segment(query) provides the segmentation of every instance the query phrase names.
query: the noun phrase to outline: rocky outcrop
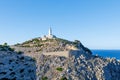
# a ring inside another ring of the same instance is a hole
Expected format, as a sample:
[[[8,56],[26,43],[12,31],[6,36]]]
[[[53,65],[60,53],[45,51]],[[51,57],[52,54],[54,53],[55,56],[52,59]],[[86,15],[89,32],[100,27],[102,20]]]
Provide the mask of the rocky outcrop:
[[[73,42],[61,39],[44,41],[44,42],[37,39],[34,40],[26,42],[15,46],[11,46],[13,47],[17,50],[15,51],[23,51],[24,54],[21,54],[21,52],[17,52],[13,51],[14,50],[7,46],[0,46],[0,80],[120,80],[120,61],[117,60],[113,58],[105,58],[98,56],[92,55],[92,53],[89,49],[85,47],[77,40]],[[62,55],[63,54],[66,54],[63,52],[72,49],[73,49],[77,48],[78,52],[75,53],[71,50],[71,55],[67,57],[62,56],[50,55],[44,55],[41,53],[45,51],[46,52],[51,52],[63,51]],[[35,50],[40,50],[38,49],[42,49],[42,52],[40,52]],[[38,46],[34,46],[38,44],[40,45]],[[29,48],[28,46],[29,44]]]
[[[38,60],[37,63],[38,61],[37,68],[37,80],[41,79],[45,77],[49,80],[61,80],[63,78],[67,78],[64,80],[120,80],[120,63],[115,59],[105,59],[101,57],[91,55],[80,53],[80,55],[76,57],[74,56],[69,57],[69,58],[57,56],[50,56],[40,55],[40,57],[36,60]],[[61,70],[59,70],[56,68],[61,68]]]
[[[19,52],[14,52],[13,49],[12,49],[8,46],[6,46],[0,45],[0,80],[35,80],[36,78],[36,65],[34,59],[30,58],[32,57],[25,56]]]
[[[87,48],[83,46],[81,42],[77,40],[73,41],[69,41],[64,39],[58,38],[52,39],[42,40],[40,39],[39,41],[39,38],[35,38],[35,39],[30,40],[23,42],[25,43],[17,44],[10,47],[15,48],[16,51],[23,51],[25,53],[37,53],[48,52],[52,52],[65,51],[76,50],[81,49],[79,50],[83,49],[84,51],[90,53],[88,54],[92,54],[92,52]]]

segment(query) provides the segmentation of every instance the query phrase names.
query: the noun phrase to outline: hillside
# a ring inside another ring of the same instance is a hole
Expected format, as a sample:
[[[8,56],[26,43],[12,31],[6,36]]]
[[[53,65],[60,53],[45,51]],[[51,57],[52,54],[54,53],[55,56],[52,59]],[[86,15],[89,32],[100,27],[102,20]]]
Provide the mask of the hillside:
[[[80,49],[84,49],[85,51],[90,53],[91,54],[93,53],[87,48],[83,46],[81,42],[77,40],[73,41],[69,41],[64,39],[59,38],[51,39],[43,40],[40,38],[34,38],[36,39],[29,40],[24,42],[20,44],[17,44],[11,47],[15,48],[17,51],[23,51],[25,53],[35,53],[50,52],[64,51],[75,50]]]
[[[98,56],[92,55],[91,51],[88,48],[84,47],[80,41],[76,40],[74,42],[58,38],[54,39],[40,40],[42,39],[36,38],[31,40],[30,40],[23,43],[12,46],[11,45],[12,48],[8,47],[10,46],[5,46],[1,45],[0,50],[0,67],[0,80],[10,80],[8,79],[17,80],[61,80],[120,80],[120,61],[113,58],[104,58],[100,56]],[[68,57],[63,56],[49,55],[44,55],[41,53],[48,52],[68,51],[70,50],[78,50],[78,51],[77,55],[72,55]],[[15,50],[15,51],[12,49],[13,47]]]
[[[69,58],[57,56],[49,56],[41,55],[38,59],[37,57],[38,62],[37,75],[38,80],[44,78],[48,78],[45,80],[120,80],[120,62],[119,62],[115,59],[111,59],[109,58],[105,59],[101,57],[97,56],[90,55],[83,53],[81,53],[77,58],[74,56],[69,57]]]
[[[0,80],[35,80],[36,78],[36,67],[35,60],[32,58],[28,56],[24,56],[21,52],[15,52],[13,49],[6,45],[0,45]]]

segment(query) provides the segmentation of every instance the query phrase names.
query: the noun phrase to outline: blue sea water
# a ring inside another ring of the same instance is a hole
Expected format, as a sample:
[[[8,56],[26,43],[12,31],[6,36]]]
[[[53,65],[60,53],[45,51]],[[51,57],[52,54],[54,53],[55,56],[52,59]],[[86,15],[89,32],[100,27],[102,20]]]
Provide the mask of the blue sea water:
[[[96,54],[103,57],[108,57],[113,58],[113,57],[120,60],[120,50],[91,50],[94,55],[96,55]]]

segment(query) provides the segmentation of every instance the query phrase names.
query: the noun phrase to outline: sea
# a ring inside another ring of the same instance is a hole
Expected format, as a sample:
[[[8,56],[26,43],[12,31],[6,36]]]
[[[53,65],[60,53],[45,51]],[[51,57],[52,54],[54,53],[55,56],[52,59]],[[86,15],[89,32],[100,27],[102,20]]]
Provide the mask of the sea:
[[[105,57],[115,58],[119,60],[120,60],[120,50],[91,50],[93,54],[93,55],[97,55],[107,58]]]

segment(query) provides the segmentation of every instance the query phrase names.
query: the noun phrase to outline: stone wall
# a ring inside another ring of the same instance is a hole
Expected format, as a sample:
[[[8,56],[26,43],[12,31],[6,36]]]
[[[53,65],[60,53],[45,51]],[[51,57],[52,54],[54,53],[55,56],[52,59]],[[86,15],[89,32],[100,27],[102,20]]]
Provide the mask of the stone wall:
[[[84,51],[82,50],[75,50],[63,51],[49,52],[36,52],[37,49],[39,50],[39,48],[31,48],[20,47],[16,47],[12,46],[12,48],[15,48],[15,51],[22,51],[26,54],[25,55],[29,56],[34,57],[41,55],[41,53],[44,55],[52,55],[61,56],[68,57],[72,55],[77,56],[81,55],[79,54],[81,53],[85,53],[80,51]],[[30,51],[30,52],[29,53],[29,51]]]
[[[69,57],[71,55],[77,56],[81,53],[80,52],[79,50],[71,50],[69,51],[64,51],[52,52],[44,52],[43,55],[53,55],[60,56]]]
[[[46,55],[60,56],[68,57],[74,55],[76,57],[80,55],[81,53],[81,51],[77,50],[72,50],[70,51],[64,51],[52,52],[48,52],[38,53],[32,54],[34,53],[26,53],[23,55],[29,56],[35,58],[36,57],[37,58],[38,56],[38,59],[41,54]]]
[[[60,56],[69,57],[69,51],[60,51],[56,52],[44,52],[41,54],[46,55],[53,55]]]

